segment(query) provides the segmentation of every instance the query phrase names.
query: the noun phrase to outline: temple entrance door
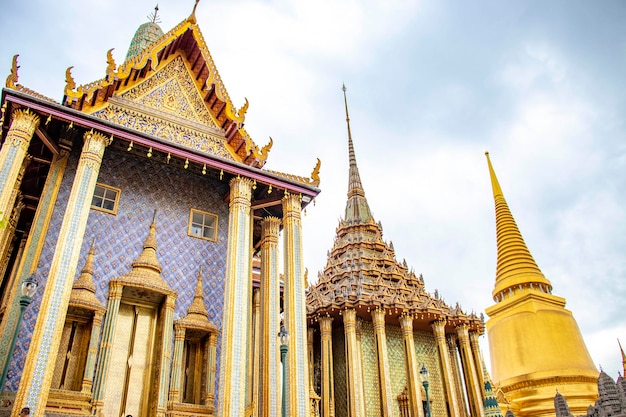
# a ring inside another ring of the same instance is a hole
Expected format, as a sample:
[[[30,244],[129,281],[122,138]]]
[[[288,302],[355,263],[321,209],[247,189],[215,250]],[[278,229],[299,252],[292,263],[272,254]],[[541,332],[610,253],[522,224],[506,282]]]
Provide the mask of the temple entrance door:
[[[157,321],[157,307],[132,304],[127,304],[122,300],[120,306],[111,349],[111,354],[106,383],[104,403],[102,411],[105,417],[122,417],[129,415],[136,417],[149,417],[150,409],[152,395],[151,390],[153,375],[153,366],[155,330]]]

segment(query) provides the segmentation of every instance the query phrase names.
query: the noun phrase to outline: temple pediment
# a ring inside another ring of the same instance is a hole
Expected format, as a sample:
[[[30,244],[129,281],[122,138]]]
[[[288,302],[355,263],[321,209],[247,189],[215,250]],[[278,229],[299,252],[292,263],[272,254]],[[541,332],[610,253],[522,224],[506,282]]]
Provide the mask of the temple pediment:
[[[227,145],[224,131],[218,127],[216,121],[211,114],[198,90],[182,56],[177,55],[151,76],[127,91],[109,98],[105,108],[94,113],[96,117],[169,141],[186,148],[233,160],[237,160]]]

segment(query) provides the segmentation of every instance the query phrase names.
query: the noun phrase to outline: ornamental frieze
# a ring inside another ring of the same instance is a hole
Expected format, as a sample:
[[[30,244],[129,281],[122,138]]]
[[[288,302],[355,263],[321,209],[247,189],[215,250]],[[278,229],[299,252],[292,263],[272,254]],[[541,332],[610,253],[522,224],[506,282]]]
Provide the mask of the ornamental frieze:
[[[210,134],[188,126],[170,121],[151,115],[119,106],[110,102],[108,107],[93,114],[98,118],[153,136],[166,140],[191,150],[195,150],[231,160],[235,159],[225,147],[224,139],[216,135]]]

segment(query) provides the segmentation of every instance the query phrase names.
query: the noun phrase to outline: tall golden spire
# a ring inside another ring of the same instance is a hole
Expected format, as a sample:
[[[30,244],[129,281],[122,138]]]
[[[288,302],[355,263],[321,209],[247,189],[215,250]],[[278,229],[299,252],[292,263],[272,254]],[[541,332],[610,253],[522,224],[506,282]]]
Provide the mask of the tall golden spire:
[[[535,289],[545,292],[551,292],[552,288],[550,281],[545,277],[537,265],[526,245],[506,202],[489,157],[489,153],[485,152],[489,169],[495,203],[497,244],[497,259],[496,282],[492,294],[495,300],[508,296],[508,292],[515,290],[526,291],[530,289]]]
[[[365,195],[361,181],[357,165],[353,143],[351,135],[350,125],[345,84],[342,87],[344,98],[348,135],[349,157],[349,175],[348,198],[345,213],[345,221],[349,223],[361,223],[369,221],[372,217]]]

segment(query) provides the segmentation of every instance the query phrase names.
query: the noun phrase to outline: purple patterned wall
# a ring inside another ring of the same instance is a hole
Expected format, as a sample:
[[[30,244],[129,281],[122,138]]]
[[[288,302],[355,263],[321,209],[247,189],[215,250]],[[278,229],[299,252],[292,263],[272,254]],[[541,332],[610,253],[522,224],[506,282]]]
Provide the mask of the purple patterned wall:
[[[94,210],[90,211],[86,232],[83,240],[76,278],[81,273],[91,241],[95,239],[94,279],[97,288],[96,295],[106,307],[109,281],[130,271],[132,263],[141,252],[143,244],[148,234],[154,211],[157,208],[156,235],[158,244],[157,257],[163,268],[161,276],[178,295],[174,319],[183,318],[193,299],[199,268],[203,267],[204,280],[203,285],[205,304],[211,321],[221,330],[228,223],[228,204],[222,200],[228,189],[228,183],[213,181],[190,173],[182,169],[156,163],[144,158],[138,158],[123,152],[107,150],[104,157],[98,182],[122,189],[117,215]],[[44,285],[47,278],[63,216],[75,174],[80,149],[75,150],[71,156],[59,193],[36,273],[40,288],[25,313],[8,377],[8,390],[16,391],[38,312]],[[216,243],[192,237],[187,235],[190,208],[218,214],[218,238]]]

